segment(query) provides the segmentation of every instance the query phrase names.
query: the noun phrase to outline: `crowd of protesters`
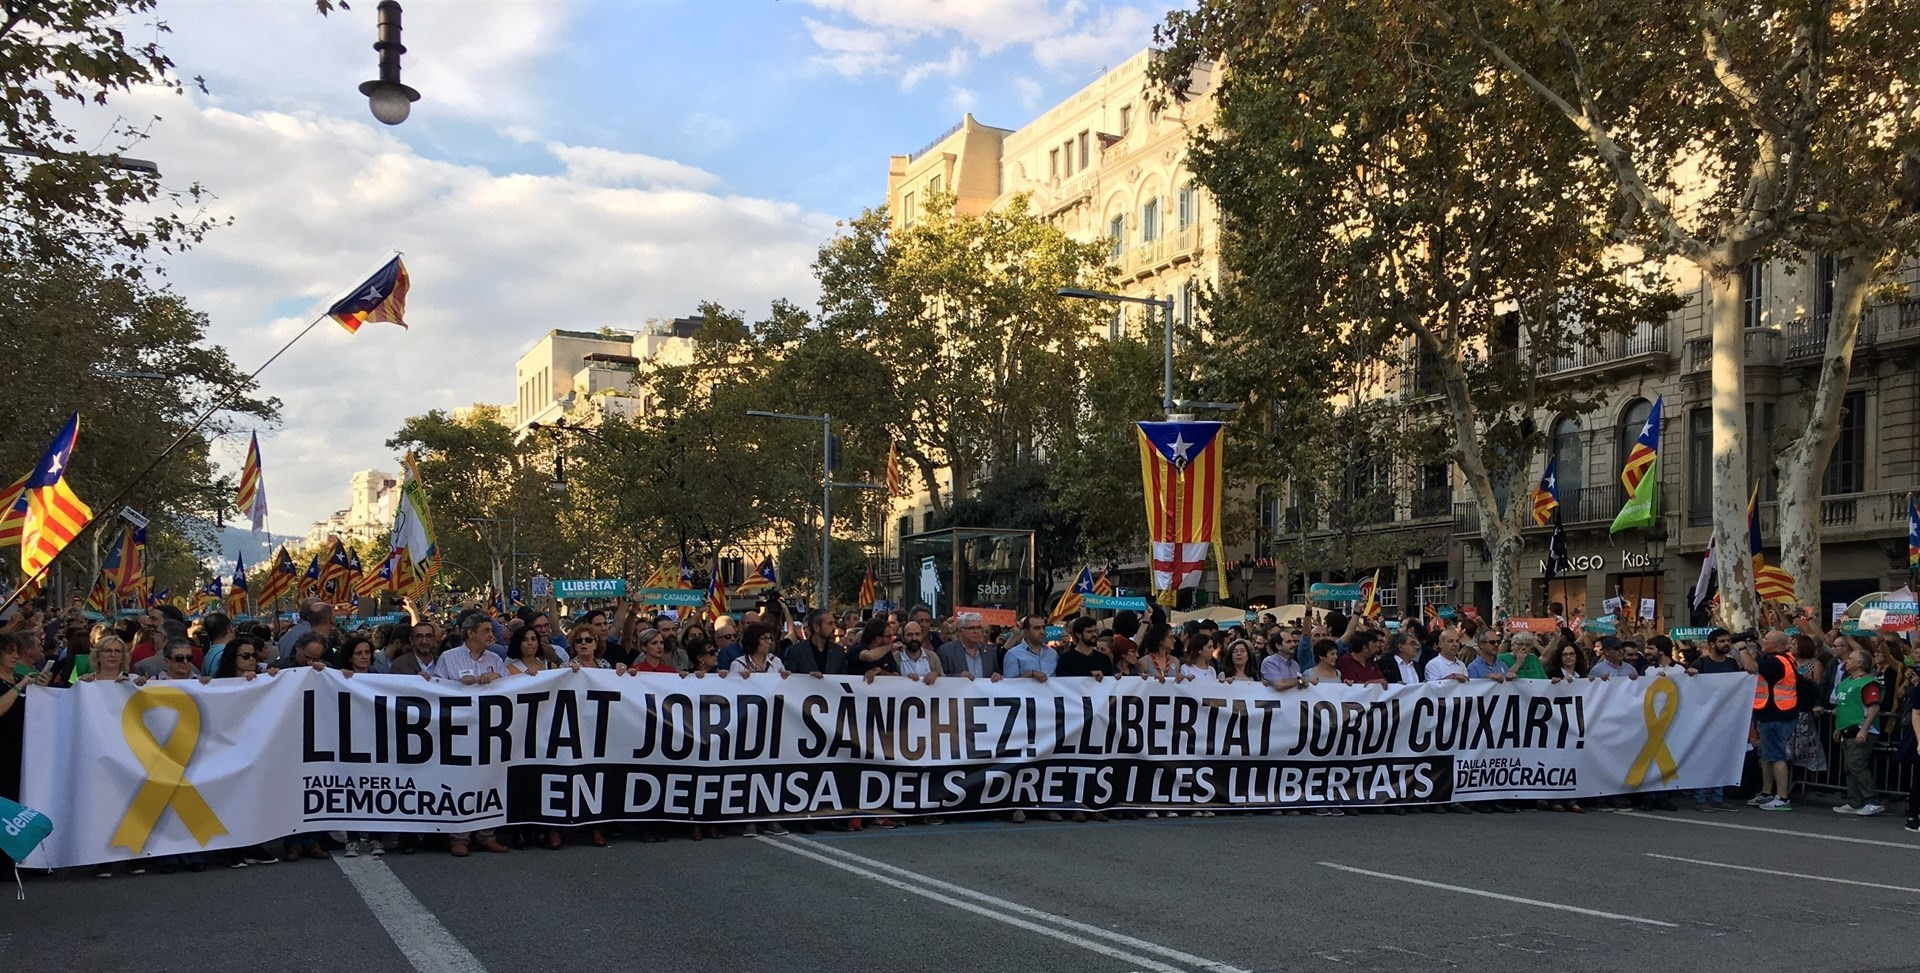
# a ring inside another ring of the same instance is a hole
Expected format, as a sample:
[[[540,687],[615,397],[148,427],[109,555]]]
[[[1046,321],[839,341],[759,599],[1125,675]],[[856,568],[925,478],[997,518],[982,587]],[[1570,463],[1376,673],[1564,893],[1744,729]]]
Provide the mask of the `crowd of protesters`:
[[[305,602],[292,622],[234,621],[217,611],[191,621],[168,604],[112,622],[89,622],[75,605],[57,614],[41,606],[0,621],[0,796],[18,798],[27,690],[103,681],[258,679],[298,666],[340,670],[343,675],[396,673],[477,686],[562,669],[598,668],[621,674],[752,679],[841,674],[875,680],[1118,678],[1259,683],[1280,693],[1321,684],[1374,685],[1486,680],[1596,681],[1745,671],[1756,676],[1753,741],[1760,785],[1745,805],[1765,811],[1790,811],[1796,783],[1826,776],[1837,743],[1846,794],[1838,814],[1878,816],[1873,761],[1876,750],[1889,749],[1895,762],[1920,764],[1920,659],[1903,638],[1852,635],[1823,627],[1810,611],[1767,616],[1765,628],[1735,634],[1719,628],[1698,644],[1643,631],[1591,635],[1553,606],[1558,632],[1511,631],[1467,617],[1427,626],[1411,619],[1392,630],[1364,617],[1312,612],[1287,625],[1269,619],[1223,628],[1210,620],[1173,625],[1157,607],[1146,617],[1125,610],[1104,621],[1078,615],[1052,636],[1047,617],[1030,615],[1003,632],[970,611],[939,620],[926,608],[876,613],[814,611],[796,619],[780,599],[771,597],[740,618],[707,623],[629,602],[581,611],[566,619],[527,607],[510,614],[468,608],[441,623],[406,602],[408,621],[378,628],[356,627],[323,601]],[[230,868],[330,856],[329,843],[351,856],[418,851],[431,835],[304,834],[227,854]],[[516,827],[446,837],[452,855],[530,847],[560,848],[570,840],[605,846],[617,829]],[[1598,809],[1678,810],[1677,797],[1701,811],[1735,810],[1723,787],[1686,793],[1643,793],[1588,802]],[[1312,814],[1443,812],[1586,811],[1577,800],[1315,809]],[[643,842],[679,833],[694,840],[813,829],[809,821],[736,826],[632,824],[624,833]],[[204,855],[127,863],[129,872],[208,868]],[[1905,829],[1920,832],[1920,772],[1912,772]],[[1178,817],[1174,811],[1117,811],[1120,817]],[[885,829],[904,825],[902,819],[879,817],[866,822]],[[1070,812],[1074,821],[1107,820],[1102,812]],[[864,822],[852,817],[832,826],[859,830]]]

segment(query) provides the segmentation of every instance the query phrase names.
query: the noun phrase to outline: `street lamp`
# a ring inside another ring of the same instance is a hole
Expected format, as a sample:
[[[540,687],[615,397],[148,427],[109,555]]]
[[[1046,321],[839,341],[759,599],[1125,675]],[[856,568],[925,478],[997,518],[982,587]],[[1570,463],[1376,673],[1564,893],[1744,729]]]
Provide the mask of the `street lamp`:
[[[1239,576],[1243,589],[1242,605],[1249,608],[1251,586],[1255,575],[1255,567],[1251,558],[1240,561],[1239,570]]]
[[[1124,303],[1136,303],[1160,309],[1163,323],[1163,415],[1171,419],[1177,409],[1183,411],[1202,409],[1218,411],[1234,411],[1240,408],[1240,403],[1232,403],[1175,399],[1172,394],[1173,374],[1173,323],[1174,301],[1171,296],[1164,299],[1135,297],[1074,287],[1061,287],[1056,290],[1056,297],[1085,299]]]
[[[834,469],[834,438],[830,432],[831,420],[830,414],[814,415],[784,413],[761,410],[747,410],[747,416],[793,421],[816,422],[822,426],[822,505],[821,574],[818,591],[820,607],[829,607],[831,598],[830,580],[831,508],[832,488],[839,487],[873,490],[885,490],[883,486],[872,483],[835,481],[832,476]]]
[[[404,122],[409,116],[411,103],[420,99],[419,92],[401,82],[400,56],[407,50],[401,42],[402,7],[396,0],[382,0],[376,7],[378,15],[377,40],[374,46],[379,55],[379,78],[362,83],[358,90],[368,97],[371,113],[382,123],[391,126]]]
[[[1665,550],[1669,536],[1663,520],[1659,520],[1647,531],[1645,539],[1649,562],[1653,576],[1657,608],[1664,599],[1660,597],[1663,593],[1664,585],[1661,570]]]

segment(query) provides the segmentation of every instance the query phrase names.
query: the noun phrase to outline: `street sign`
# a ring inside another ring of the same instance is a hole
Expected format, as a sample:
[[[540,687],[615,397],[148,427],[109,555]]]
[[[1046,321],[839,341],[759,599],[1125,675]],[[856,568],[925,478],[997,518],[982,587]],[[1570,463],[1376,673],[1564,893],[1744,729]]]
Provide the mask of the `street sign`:
[[[554,582],[554,596],[561,599],[573,599],[603,597],[610,598],[624,597],[628,591],[625,579],[615,578],[613,579],[562,579]]]
[[[545,575],[535,574],[529,580],[529,585],[532,597],[537,600],[547,598],[550,592],[550,581]]]
[[[523,591],[518,587],[509,588],[509,601],[514,604],[519,604],[523,602]]]

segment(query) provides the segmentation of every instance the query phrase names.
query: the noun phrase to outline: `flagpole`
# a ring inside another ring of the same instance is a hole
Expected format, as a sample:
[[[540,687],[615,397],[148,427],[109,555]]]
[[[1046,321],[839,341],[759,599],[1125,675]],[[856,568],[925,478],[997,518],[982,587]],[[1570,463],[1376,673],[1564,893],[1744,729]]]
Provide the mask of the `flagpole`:
[[[227,405],[240,390],[255,380],[268,367],[330,315],[323,313],[310,322],[298,333],[251,373],[221,394],[198,418],[99,509],[110,511],[121,504],[144,480],[162,465],[173,452],[198,430],[215,414]],[[49,560],[32,578],[23,578],[20,585],[0,605],[0,615],[12,607],[29,584],[43,579],[51,567],[75,545],[70,541],[60,554]],[[82,532],[93,529],[103,518],[96,517],[82,528]]]

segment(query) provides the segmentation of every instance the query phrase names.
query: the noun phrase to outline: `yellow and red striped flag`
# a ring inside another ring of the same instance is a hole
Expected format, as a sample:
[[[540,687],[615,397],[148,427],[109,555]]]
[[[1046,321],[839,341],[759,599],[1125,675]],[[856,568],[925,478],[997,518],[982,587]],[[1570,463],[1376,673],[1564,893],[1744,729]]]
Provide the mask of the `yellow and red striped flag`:
[[[284,545],[279,551],[262,585],[258,598],[260,604],[269,605],[292,590],[299,576],[298,570]]]
[[[0,491],[0,547],[19,545],[25,521],[26,507],[24,492],[28,477],[24,476]]]
[[[725,585],[721,578],[720,564],[716,560],[711,571],[707,594],[706,609],[711,620],[716,621],[729,615],[728,595]]]
[[[1221,423],[1206,421],[1137,422],[1145,503],[1149,529],[1151,585],[1165,604],[1171,602],[1174,591],[1199,585],[1210,553],[1218,563],[1223,495]],[[1226,597],[1226,576],[1224,571],[1219,572],[1220,596]]]
[[[877,603],[877,584],[873,567],[870,562],[866,568],[859,591],[859,607],[870,608]]]
[[[243,555],[237,554],[235,568],[225,596],[225,602],[227,613],[231,618],[247,614],[248,602],[248,587]]]
[[[1777,602],[1796,603],[1797,597],[1795,583],[1791,574],[1780,567],[1768,565],[1762,551],[1762,537],[1757,502],[1758,486],[1756,485],[1749,502],[1749,536],[1756,591],[1763,602]]]
[[[264,489],[258,440],[256,432],[250,440],[248,451],[240,476],[236,505],[241,514],[250,519],[252,532],[259,532],[264,529],[267,513],[266,493]]]
[[[27,510],[21,532],[21,567],[24,577],[37,578],[57,556],[92,520],[93,512],[72,490],[65,477],[77,440],[78,412],[72,415],[24,482],[23,495]]]
[[[1549,458],[1541,479],[1532,494],[1532,513],[1534,525],[1544,526],[1551,522],[1553,513],[1558,508],[1558,484],[1556,466],[1558,458]]]
[[[349,295],[330,307],[328,314],[351,333],[356,333],[362,324],[370,322],[389,322],[405,328],[404,315],[410,280],[401,258],[396,256]]]

